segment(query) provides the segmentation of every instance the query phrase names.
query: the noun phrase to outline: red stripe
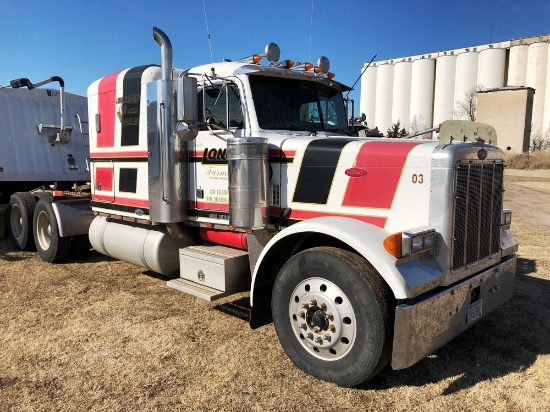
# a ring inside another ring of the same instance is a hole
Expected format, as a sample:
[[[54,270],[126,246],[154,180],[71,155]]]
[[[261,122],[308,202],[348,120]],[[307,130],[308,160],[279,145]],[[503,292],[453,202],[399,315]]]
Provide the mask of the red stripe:
[[[149,208],[149,202],[148,200],[117,197],[114,198],[113,202],[112,197],[100,195],[94,195],[93,200],[108,202],[112,204],[118,204],[122,205],[138,207],[143,208]]]
[[[113,147],[114,145],[116,106],[116,82],[120,71],[109,75],[100,80],[98,91],[98,112],[100,116],[100,131],[97,132],[97,147]]]
[[[349,178],[348,186],[343,201],[342,206],[350,206],[372,208],[390,208],[393,201],[406,159],[411,150],[422,142],[368,142],[363,144],[356,158],[355,165],[366,171],[366,177]]]
[[[191,208],[198,209],[203,209],[217,211],[229,211],[229,204],[227,203],[215,203],[207,202],[193,201],[189,201],[190,205]]]
[[[96,152],[91,154],[90,157],[95,159],[102,158],[120,158],[129,157],[133,158],[138,157],[143,157],[148,158],[148,151],[111,151],[109,152]]]
[[[101,184],[101,191],[107,191],[111,192],[113,189],[113,167],[104,168],[98,167],[95,170],[95,176],[94,183],[95,187],[99,187]],[[94,199],[98,198],[97,197],[94,192]],[[112,200],[112,196],[108,198]]]
[[[384,228],[387,220],[387,217],[368,216],[351,214],[347,214],[326,212],[320,212],[308,211],[292,209],[288,217],[289,219],[300,220],[305,220],[320,217],[343,217],[350,218],[372,224],[379,227]],[[280,208],[269,207],[269,211],[271,216],[280,216],[281,210]]]

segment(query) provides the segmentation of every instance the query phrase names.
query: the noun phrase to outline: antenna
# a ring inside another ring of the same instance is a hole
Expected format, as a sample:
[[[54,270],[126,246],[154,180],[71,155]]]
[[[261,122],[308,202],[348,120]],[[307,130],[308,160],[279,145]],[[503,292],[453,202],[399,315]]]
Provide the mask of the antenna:
[[[310,37],[308,61],[311,61],[311,54],[312,36],[313,17],[313,0],[312,0],[311,4],[311,8],[310,27]]]
[[[212,51],[211,38],[208,25],[206,9],[205,4],[205,0],[203,0],[203,5],[205,20],[207,33],[210,51],[211,59],[212,66],[213,64],[213,56]]]
[[[377,54],[375,54],[367,65],[363,70],[360,75],[351,87],[352,90],[354,87],[361,78],[365,72],[371,64],[375,58],[376,58]],[[345,95],[346,100],[351,90]]]

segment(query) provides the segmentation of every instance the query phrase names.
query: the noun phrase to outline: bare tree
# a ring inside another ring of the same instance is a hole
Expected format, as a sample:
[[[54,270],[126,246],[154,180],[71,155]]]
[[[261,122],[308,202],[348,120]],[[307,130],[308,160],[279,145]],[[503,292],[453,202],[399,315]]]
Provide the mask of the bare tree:
[[[550,150],[550,128],[543,133],[539,131],[531,134],[531,137],[529,151],[532,152],[542,150]]]
[[[415,114],[412,118],[409,127],[409,135],[413,136],[424,130],[428,129],[428,126],[425,124],[424,119],[422,114]],[[431,134],[427,134],[428,136],[426,137],[424,134],[423,138],[427,138],[431,138]]]
[[[464,95],[463,100],[455,100],[455,106],[456,108],[453,113],[454,117],[460,118],[467,117],[469,120],[474,121],[476,120],[477,103],[477,92],[483,88],[479,84],[477,87],[473,87],[468,90]]]

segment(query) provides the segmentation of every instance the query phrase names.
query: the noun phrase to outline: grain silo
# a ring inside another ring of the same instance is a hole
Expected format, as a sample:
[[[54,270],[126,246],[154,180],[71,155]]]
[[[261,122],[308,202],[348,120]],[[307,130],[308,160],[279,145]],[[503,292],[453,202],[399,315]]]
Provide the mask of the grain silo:
[[[441,52],[438,56],[436,62],[435,84],[434,95],[434,104],[433,121],[434,125],[439,124],[446,120],[451,119],[454,108],[454,91],[456,68],[456,55],[452,52]]]
[[[532,122],[533,126],[532,131],[533,134],[543,134],[544,100],[545,96],[547,69],[548,65],[548,43],[544,42],[537,42],[529,45],[527,64],[526,86],[531,87],[535,89],[535,93],[533,101]]]
[[[362,77],[361,84],[360,113],[365,113],[368,124],[374,126],[375,120],[376,96],[377,70],[376,64],[371,64],[365,71]]]
[[[411,96],[411,80],[413,63],[410,60],[397,62],[394,66],[393,94],[392,101],[392,112],[391,123],[394,124],[400,122],[401,128],[409,129],[410,108]]]
[[[522,87],[526,85],[527,65],[528,54],[529,46],[526,44],[519,44],[510,47],[509,55],[508,76],[507,85],[511,86],[515,86]]]
[[[367,114],[367,119],[372,127],[378,126],[383,132],[399,119],[402,125],[411,128],[412,122],[428,127],[439,124],[448,119],[469,119],[467,107],[469,97],[480,89],[490,92],[508,86],[527,87],[534,91],[532,107],[532,131],[539,136],[550,136],[550,34],[453,50],[441,51],[429,54],[398,58],[372,63],[374,70],[368,69],[362,82],[361,110]],[[405,120],[407,111],[407,103],[409,103],[409,123]],[[507,97],[521,93],[510,93]]]
[[[479,57],[477,50],[475,49],[466,49],[461,53],[457,57],[454,98],[455,98],[454,109],[454,119],[469,119],[464,106],[468,104],[467,103],[470,94],[477,89],[477,80]]]
[[[506,49],[502,48],[494,47],[494,45],[489,45],[488,47],[481,50],[479,54],[479,60],[477,81],[477,85],[481,88],[486,89],[490,89],[502,87],[505,85],[505,79]]]
[[[391,61],[387,63],[379,65],[377,69],[376,94],[375,123],[373,126],[378,126],[381,130],[385,130],[390,127],[392,118],[392,105],[393,89],[394,67]]]
[[[413,61],[412,72],[412,78],[410,111],[411,121],[413,121],[421,128],[428,128],[432,126],[433,105],[433,94],[435,74],[435,60],[429,54]]]

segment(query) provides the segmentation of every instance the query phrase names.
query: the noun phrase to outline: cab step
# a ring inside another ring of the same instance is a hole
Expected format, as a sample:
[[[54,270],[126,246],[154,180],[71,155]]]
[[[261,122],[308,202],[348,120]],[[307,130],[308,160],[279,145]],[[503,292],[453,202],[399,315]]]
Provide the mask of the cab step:
[[[197,283],[186,279],[181,278],[178,278],[167,281],[167,286],[178,290],[183,292],[208,301],[213,301],[226,296],[230,293],[225,292],[203,285]]]
[[[203,245],[181,248],[179,252],[180,268],[180,278],[168,281],[166,285],[205,300],[212,301],[231,294],[244,291],[249,289],[251,281],[248,252],[229,247],[211,244],[203,244]]]

